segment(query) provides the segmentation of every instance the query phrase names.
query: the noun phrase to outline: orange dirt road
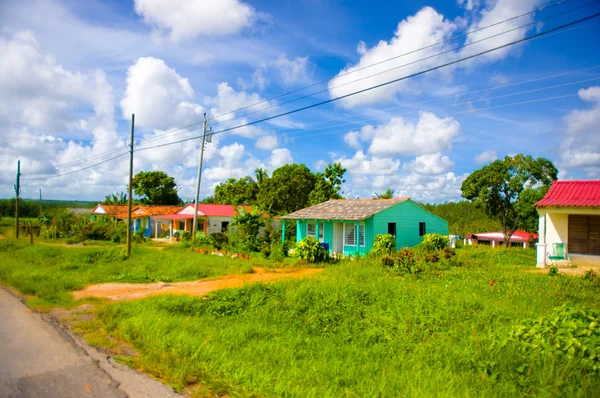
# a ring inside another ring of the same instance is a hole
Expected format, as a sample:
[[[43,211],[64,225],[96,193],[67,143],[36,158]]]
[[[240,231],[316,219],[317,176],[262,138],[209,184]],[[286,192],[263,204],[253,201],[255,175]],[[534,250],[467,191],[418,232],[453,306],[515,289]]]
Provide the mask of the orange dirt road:
[[[240,287],[247,284],[259,282],[266,282],[286,278],[299,278],[314,275],[324,270],[320,268],[296,269],[271,269],[255,268],[251,274],[231,275],[220,278],[188,282],[166,283],[161,282],[149,284],[115,283],[109,283],[90,285],[82,290],[73,292],[75,300],[89,297],[106,298],[114,300],[130,300],[139,299],[151,296],[167,294],[201,296],[215,290]]]

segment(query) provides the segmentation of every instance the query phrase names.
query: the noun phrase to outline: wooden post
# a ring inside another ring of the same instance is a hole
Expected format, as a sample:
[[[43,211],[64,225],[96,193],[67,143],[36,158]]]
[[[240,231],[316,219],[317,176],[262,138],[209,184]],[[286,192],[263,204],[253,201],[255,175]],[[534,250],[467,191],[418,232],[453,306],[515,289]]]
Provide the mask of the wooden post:
[[[135,117],[132,113],[131,126],[130,153],[129,183],[128,186],[128,205],[127,220],[126,251],[126,256],[129,257],[131,252],[131,248],[132,234],[131,230],[132,212],[132,189],[133,167],[133,162],[134,130],[134,125]]]
[[[32,223],[30,220],[29,225],[30,242],[31,245],[33,245],[33,239],[34,241],[33,234],[33,230]]]

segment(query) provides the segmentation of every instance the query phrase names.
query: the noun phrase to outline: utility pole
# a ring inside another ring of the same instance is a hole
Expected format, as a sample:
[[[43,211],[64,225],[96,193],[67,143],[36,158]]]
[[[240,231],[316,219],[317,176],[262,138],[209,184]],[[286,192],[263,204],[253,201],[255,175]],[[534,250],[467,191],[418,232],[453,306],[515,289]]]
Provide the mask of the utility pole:
[[[204,113],[204,119],[203,128],[202,141],[200,147],[200,152],[198,169],[196,190],[194,212],[193,219],[192,238],[192,242],[195,242],[197,232],[198,216],[198,209],[201,178],[202,167],[203,161],[203,156],[206,136],[207,126],[206,113]]]
[[[42,191],[43,190],[39,189],[39,198],[40,214],[40,218],[43,214],[43,207],[42,202],[43,204],[42,197]]]
[[[15,217],[15,236],[18,240],[19,236],[19,212],[20,190],[20,160],[18,160],[17,166],[16,183],[14,187],[15,189],[16,198]]]
[[[127,225],[127,229],[126,242],[127,240],[126,256],[129,257],[131,252],[131,246],[132,236],[131,229],[132,207],[132,188],[133,168],[133,164],[134,130],[134,125],[135,115],[132,113],[131,128],[130,153],[129,183],[128,186],[128,208]]]

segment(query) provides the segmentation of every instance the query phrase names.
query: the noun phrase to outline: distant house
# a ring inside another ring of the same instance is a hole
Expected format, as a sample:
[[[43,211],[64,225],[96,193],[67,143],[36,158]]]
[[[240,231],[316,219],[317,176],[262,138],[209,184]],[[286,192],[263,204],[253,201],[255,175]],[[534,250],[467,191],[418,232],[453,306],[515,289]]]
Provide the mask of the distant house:
[[[396,240],[396,249],[413,246],[422,241],[422,236],[428,233],[436,233],[448,236],[448,222],[424,209],[406,197],[400,198],[382,199],[332,200],[291,213],[282,217],[282,237],[285,237],[285,220],[296,220],[296,241],[308,236],[316,238],[332,253],[355,254],[366,254],[372,247],[375,235],[382,234],[392,234]]]
[[[183,207],[179,206],[170,206],[140,205],[136,205],[132,207],[132,222],[131,227],[133,232],[143,231],[145,237],[157,236],[159,229],[159,225],[163,223],[156,217],[162,215],[175,213]],[[128,205],[109,205],[99,204],[92,210],[91,214],[95,216],[107,216],[117,221],[122,220],[127,220],[127,215]]]
[[[555,244],[564,244],[572,261],[580,264],[591,263],[600,264],[600,180],[575,180],[571,181],[558,181],[554,182],[545,197],[535,205],[539,215],[539,242],[537,246],[537,267],[544,267],[548,262],[548,256],[553,254]]]
[[[198,231],[202,231],[206,234],[210,234],[220,232],[226,232],[234,221],[234,217],[239,214],[239,209],[242,208],[247,211],[252,211],[252,207],[248,206],[237,206],[222,204],[198,204]],[[170,225],[171,237],[174,232],[192,231],[194,212],[194,204],[188,204],[172,214],[162,215],[155,218],[158,220],[168,221]],[[266,218],[267,214],[262,215]]]
[[[486,244],[495,247],[504,245],[504,235],[502,231],[498,231],[496,232],[485,232],[469,234],[464,237],[464,244],[474,245],[475,244]],[[525,248],[529,247],[530,242],[537,240],[538,235],[534,233],[530,233],[520,230],[516,230],[510,239],[510,247],[519,246]]]

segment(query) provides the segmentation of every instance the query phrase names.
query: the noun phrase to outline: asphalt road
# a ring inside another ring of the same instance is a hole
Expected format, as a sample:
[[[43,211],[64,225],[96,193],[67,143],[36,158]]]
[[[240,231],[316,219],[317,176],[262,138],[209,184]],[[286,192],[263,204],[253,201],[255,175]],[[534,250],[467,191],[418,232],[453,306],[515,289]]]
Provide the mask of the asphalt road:
[[[79,342],[59,327],[54,326],[44,320],[40,314],[32,312],[15,296],[0,287],[0,397],[54,397],[58,398],[83,397],[113,398],[134,397],[177,397],[173,390],[150,378],[126,367],[115,363],[112,359]]]

